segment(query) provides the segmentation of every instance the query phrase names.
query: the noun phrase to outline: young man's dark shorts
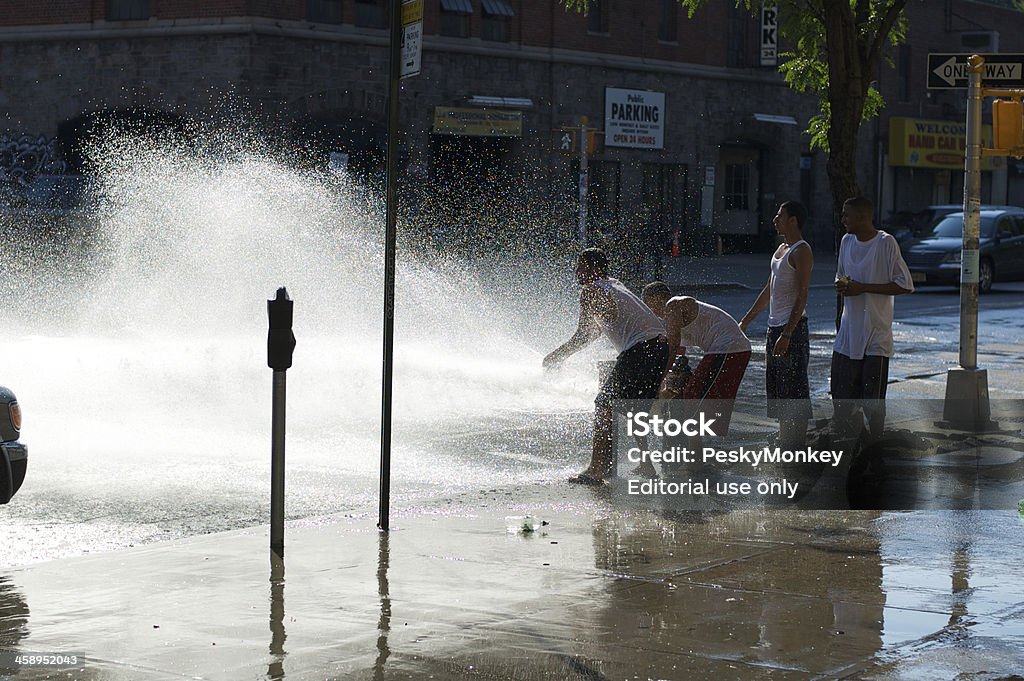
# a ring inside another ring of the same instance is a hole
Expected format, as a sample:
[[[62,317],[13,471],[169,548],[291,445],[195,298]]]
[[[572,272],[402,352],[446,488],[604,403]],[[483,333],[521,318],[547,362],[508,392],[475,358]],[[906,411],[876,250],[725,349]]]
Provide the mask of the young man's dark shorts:
[[[885,400],[888,378],[889,357],[866,355],[862,360],[855,360],[837,352],[833,352],[831,370],[831,394],[834,401],[838,401],[836,405],[837,410],[843,410],[853,407],[848,400],[858,400],[869,419],[884,418],[886,413]]]
[[[831,370],[831,392],[833,399],[848,399],[881,400],[885,399],[888,380],[889,357],[866,355],[862,360],[854,360],[840,353],[833,352]]]
[[[774,346],[785,330],[785,326],[768,327],[766,341],[766,371],[765,378],[768,416],[782,420],[811,420],[812,414],[809,391],[808,367],[809,361],[809,334],[807,318],[803,318],[792,332],[787,353],[779,357],[773,354]]]
[[[611,400],[624,399],[656,399],[668,358],[669,349],[665,338],[660,337],[638,343],[618,355],[615,365],[602,386],[595,401],[598,406],[611,407]]]

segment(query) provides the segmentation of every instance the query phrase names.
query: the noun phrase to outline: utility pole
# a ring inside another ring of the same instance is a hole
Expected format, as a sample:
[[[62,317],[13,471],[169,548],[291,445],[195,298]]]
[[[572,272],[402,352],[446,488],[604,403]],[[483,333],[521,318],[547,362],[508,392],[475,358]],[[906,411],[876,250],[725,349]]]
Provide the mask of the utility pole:
[[[985,59],[974,54],[968,60],[968,96],[966,119],[966,149],[964,191],[964,223],[962,236],[961,273],[959,367],[948,370],[942,425],[976,431],[993,428],[988,395],[987,372],[977,368],[977,339],[980,253],[981,158],[983,154],[981,135],[983,98],[982,77]]]
[[[397,190],[398,174],[399,97],[401,79],[419,74],[421,66],[423,10],[423,0],[390,0],[388,4],[389,20],[387,127],[385,242],[383,329],[382,386],[379,518],[377,527],[384,532],[389,531],[390,506],[393,382],[394,323],[398,194]]]

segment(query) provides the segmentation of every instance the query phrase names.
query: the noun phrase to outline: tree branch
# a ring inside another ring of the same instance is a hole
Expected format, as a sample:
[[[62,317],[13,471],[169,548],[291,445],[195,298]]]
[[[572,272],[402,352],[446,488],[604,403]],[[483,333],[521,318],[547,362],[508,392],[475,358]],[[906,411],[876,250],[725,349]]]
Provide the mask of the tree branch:
[[[877,29],[867,54],[868,64],[872,70],[878,62],[882,48],[892,28],[898,19],[906,4],[907,0],[893,0]]]
[[[870,0],[857,0],[856,4],[853,10],[854,20],[857,25],[865,25],[870,16]]]

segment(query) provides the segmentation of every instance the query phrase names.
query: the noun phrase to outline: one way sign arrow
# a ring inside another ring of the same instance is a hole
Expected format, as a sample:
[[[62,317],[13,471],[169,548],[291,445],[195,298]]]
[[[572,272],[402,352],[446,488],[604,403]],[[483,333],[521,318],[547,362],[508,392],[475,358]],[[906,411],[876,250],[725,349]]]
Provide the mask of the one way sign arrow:
[[[967,60],[971,54],[928,54],[928,79],[927,88],[932,89],[957,89],[966,88],[968,83]],[[984,85],[1011,88],[1024,87],[1024,54],[987,54],[982,56],[985,60],[982,81]]]

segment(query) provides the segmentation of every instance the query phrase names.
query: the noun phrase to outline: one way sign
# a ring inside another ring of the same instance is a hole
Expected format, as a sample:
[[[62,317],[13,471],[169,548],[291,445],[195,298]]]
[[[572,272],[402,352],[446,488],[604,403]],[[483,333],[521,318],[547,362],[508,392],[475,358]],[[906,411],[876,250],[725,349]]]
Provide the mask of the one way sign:
[[[968,84],[967,60],[972,55],[968,53],[954,54],[937,54],[933,53],[928,55],[928,75],[927,88],[932,89],[965,89]],[[997,53],[980,55],[985,59],[982,81],[983,85],[989,87],[1017,88],[1024,87],[1024,54],[1007,54]]]

